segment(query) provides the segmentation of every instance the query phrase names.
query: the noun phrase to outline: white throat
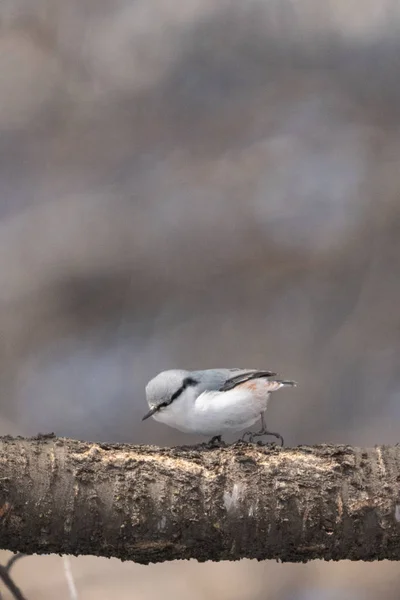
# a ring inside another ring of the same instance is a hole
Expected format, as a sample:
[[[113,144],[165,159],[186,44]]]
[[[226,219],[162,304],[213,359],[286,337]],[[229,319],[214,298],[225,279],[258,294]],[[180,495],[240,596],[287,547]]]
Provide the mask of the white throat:
[[[194,408],[196,399],[198,394],[196,388],[188,386],[179,397],[174,400],[167,406],[154,413],[153,418],[158,421],[185,432],[189,432],[195,430],[196,428],[194,420],[195,414]]]

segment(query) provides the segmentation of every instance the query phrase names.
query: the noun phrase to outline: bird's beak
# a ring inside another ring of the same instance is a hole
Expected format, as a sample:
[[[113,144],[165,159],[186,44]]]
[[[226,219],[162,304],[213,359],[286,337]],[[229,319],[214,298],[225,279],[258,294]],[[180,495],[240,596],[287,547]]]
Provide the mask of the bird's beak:
[[[147,419],[153,415],[157,410],[157,408],[156,406],[152,408],[143,416],[142,421],[146,420]]]

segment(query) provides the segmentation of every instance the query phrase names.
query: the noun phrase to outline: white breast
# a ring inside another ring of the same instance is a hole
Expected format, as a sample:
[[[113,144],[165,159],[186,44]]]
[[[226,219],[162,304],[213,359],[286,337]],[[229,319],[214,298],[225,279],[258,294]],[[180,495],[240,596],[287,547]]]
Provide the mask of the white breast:
[[[232,432],[239,431],[252,426],[259,420],[261,413],[266,410],[270,394],[264,388],[263,392],[244,386],[240,386],[226,392],[211,391],[202,393],[198,398],[194,388],[189,388],[178,398],[167,407],[154,414],[155,419],[179,430],[212,436]]]

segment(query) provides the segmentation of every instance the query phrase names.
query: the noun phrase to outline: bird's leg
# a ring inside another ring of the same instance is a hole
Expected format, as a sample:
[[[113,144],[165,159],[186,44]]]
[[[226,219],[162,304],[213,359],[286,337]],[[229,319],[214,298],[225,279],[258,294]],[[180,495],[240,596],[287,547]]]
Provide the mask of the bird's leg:
[[[252,442],[255,437],[260,437],[266,435],[274,436],[275,437],[280,440],[282,447],[284,444],[284,440],[282,436],[278,433],[269,431],[268,432],[265,421],[264,413],[261,413],[261,423],[262,427],[260,431],[258,432],[253,433],[249,432],[246,432],[243,437],[247,435],[248,434],[250,434],[249,441]]]

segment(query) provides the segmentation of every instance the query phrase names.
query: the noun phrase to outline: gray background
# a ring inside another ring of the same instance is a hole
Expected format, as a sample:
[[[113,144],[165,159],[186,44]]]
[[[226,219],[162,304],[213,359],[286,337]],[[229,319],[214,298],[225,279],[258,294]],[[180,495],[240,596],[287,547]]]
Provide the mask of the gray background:
[[[2,0],[0,16],[0,433],[34,434],[48,431],[79,438],[163,444],[191,443],[202,440],[141,419],[146,410],[144,387],[149,378],[165,368],[249,367],[268,368],[299,382],[298,389],[278,392],[269,410],[269,426],[283,434],[287,444],[330,442],[354,444],[396,443],[399,439],[400,261],[400,4],[393,0],[248,0],[170,0],[68,0]],[[314,600],[396,598],[400,580],[396,564],[315,563],[295,566],[245,561],[231,564],[174,563],[149,567],[91,558],[69,560],[80,599],[250,599]],[[29,599],[70,598],[63,559],[54,556],[26,558],[17,563],[13,574]]]

